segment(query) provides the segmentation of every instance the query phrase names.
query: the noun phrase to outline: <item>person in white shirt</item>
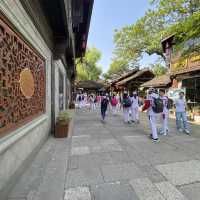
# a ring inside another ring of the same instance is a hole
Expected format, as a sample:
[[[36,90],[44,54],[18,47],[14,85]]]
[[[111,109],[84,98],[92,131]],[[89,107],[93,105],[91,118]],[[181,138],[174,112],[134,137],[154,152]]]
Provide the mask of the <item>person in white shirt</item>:
[[[132,122],[140,123],[139,122],[139,100],[137,92],[133,92],[133,96],[130,97],[132,102],[131,108]]]
[[[150,135],[153,141],[157,142],[158,140],[157,123],[157,119],[163,111],[163,109],[162,105],[160,110],[159,107],[155,105],[155,101],[159,99],[159,96],[154,88],[150,88],[148,92],[147,98],[144,102],[144,104],[142,110],[143,111],[147,110],[147,117],[148,115],[151,131],[151,135]]]
[[[165,94],[165,90],[164,89],[160,89],[159,91],[159,95],[160,97],[163,101],[163,112],[161,117],[162,119],[162,127],[160,133],[161,134],[165,135],[165,136],[167,135],[169,130],[168,127],[168,120],[169,114],[168,103],[169,99],[168,98]]]
[[[180,92],[179,94],[179,98],[174,102],[174,104],[176,108],[176,126],[178,131],[181,132],[185,131],[185,133],[190,134],[188,123],[186,112],[186,101],[184,96],[185,96],[184,92]],[[183,129],[182,126],[182,122],[183,124]]]
[[[82,94],[80,92],[78,95],[77,93],[76,102],[78,103],[78,107],[79,109],[82,108]]]

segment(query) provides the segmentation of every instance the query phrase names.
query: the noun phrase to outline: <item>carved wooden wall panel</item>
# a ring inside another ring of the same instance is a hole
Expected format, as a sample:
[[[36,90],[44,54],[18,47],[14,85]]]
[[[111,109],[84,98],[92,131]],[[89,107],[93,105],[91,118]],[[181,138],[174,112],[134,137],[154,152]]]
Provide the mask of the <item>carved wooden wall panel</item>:
[[[37,116],[45,112],[45,62],[43,58],[29,45],[25,41],[20,34],[18,34],[10,24],[0,14],[0,136],[4,135],[4,134],[9,132],[30,121]]]

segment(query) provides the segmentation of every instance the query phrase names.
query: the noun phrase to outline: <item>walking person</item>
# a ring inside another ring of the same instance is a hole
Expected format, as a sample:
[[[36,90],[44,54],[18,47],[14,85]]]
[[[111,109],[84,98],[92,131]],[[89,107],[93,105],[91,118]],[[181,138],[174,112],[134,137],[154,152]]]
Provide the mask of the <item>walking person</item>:
[[[111,99],[112,113],[115,117],[117,113],[117,109],[118,101],[115,95],[114,93]]]
[[[129,113],[132,103],[130,97],[129,97],[127,92],[125,90],[123,97],[122,103],[123,109],[123,113],[124,123],[128,123],[129,124],[130,123],[129,118]]]
[[[167,135],[169,131],[168,126],[169,110],[169,105],[170,101],[169,103],[170,99],[165,95],[165,91],[164,89],[160,89],[159,91],[159,95],[160,97],[163,101],[163,112],[161,116],[162,122],[162,127],[160,131],[160,134],[163,134],[165,136]]]
[[[133,122],[139,123],[139,98],[137,93],[136,91],[132,93],[134,94],[130,97],[132,102],[131,109],[132,122],[135,123]]]
[[[92,94],[90,94],[88,99],[89,103],[89,110],[93,110],[94,98]]]
[[[82,95],[83,94],[79,93],[76,98],[76,101],[78,105],[78,108],[81,109],[82,107]]]
[[[120,112],[121,108],[121,95],[120,97],[119,93],[117,93],[116,98],[118,102],[117,107],[117,112]]]
[[[105,122],[106,112],[108,107],[109,101],[109,97],[108,96],[104,94],[102,97],[101,102],[101,112],[102,122],[104,123]]]
[[[188,122],[186,112],[186,103],[185,96],[184,92],[180,92],[179,95],[179,97],[174,103],[176,110],[176,125],[177,129],[179,132],[183,132],[183,130],[186,134],[190,134]],[[183,129],[182,127],[183,125]]]
[[[150,135],[152,140],[156,142],[158,141],[157,123],[158,116],[159,118],[163,112],[163,103],[162,99],[159,98],[159,96],[154,88],[150,88],[148,92],[147,98],[144,103],[142,110],[143,111],[147,110],[147,113],[149,120],[151,131],[151,135]]]

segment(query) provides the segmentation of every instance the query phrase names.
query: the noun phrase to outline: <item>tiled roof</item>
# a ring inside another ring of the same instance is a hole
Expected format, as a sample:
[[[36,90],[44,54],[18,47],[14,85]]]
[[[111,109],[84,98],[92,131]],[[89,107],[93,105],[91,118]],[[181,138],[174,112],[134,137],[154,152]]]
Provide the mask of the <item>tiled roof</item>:
[[[152,71],[148,69],[144,69],[140,70],[131,76],[129,76],[129,77],[124,79],[119,82],[115,83],[118,85],[122,85],[125,84],[130,81],[135,79],[141,76],[145,73],[149,73],[153,78],[154,75]]]
[[[141,87],[161,87],[166,86],[171,83],[170,75],[168,74],[163,75],[158,77],[155,77],[155,78],[149,81],[148,81],[141,85]]]

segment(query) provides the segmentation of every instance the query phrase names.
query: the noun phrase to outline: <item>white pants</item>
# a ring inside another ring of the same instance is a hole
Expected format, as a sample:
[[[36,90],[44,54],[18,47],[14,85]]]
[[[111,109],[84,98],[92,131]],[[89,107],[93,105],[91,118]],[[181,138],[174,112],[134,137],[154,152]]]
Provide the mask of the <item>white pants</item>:
[[[125,123],[129,122],[129,114],[130,108],[123,108],[123,113],[124,121]]]
[[[96,106],[94,102],[91,102],[90,104],[90,108],[91,110],[95,110],[96,108]]]
[[[168,128],[168,113],[164,114],[162,114],[161,118],[162,116],[162,129],[161,130],[164,134],[165,136],[167,134]]]
[[[139,121],[139,108],[137,107],[132,107],[131,110],[132,120],[135,121]]]
[[[112,106],[112,114],[115,115],[117,114],[117,106]]]
[[[157,117],[159,116],[155,115],[149,115],[149,119],[151,131],[152,137],[153,139],[157,139],[158,138],[157,127]]]
[[[78,101],[78,108],[82,108],[82,101]]]

